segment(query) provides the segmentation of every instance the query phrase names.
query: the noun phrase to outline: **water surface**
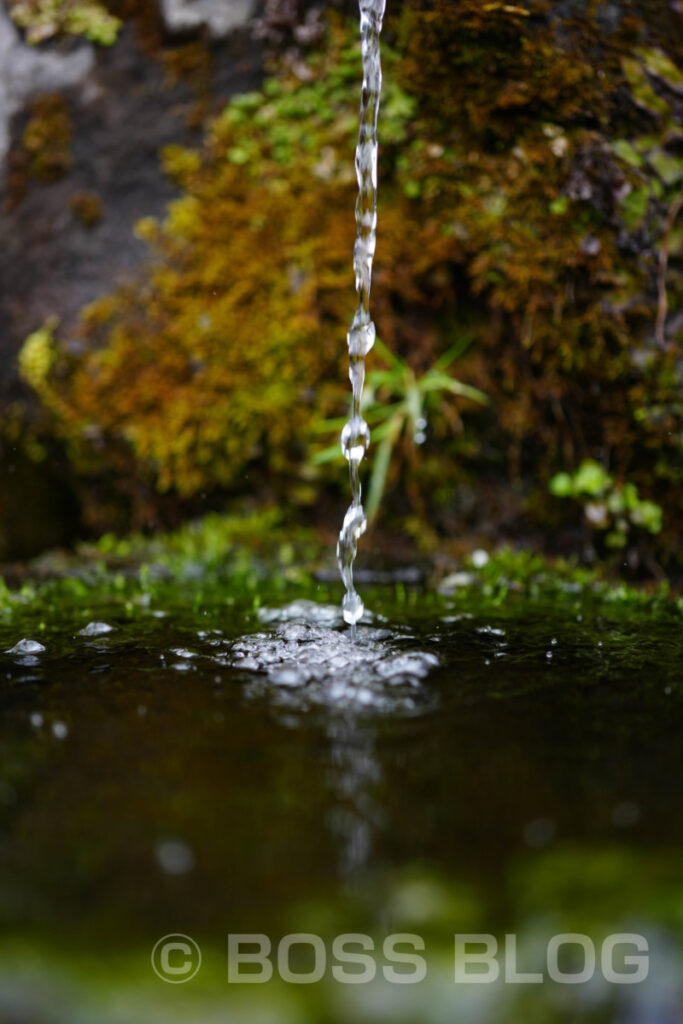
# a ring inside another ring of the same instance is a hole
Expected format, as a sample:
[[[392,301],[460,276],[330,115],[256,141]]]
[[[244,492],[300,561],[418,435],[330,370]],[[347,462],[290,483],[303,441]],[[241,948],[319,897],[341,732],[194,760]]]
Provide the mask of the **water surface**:
[[[390,591],[375,587],[372,606],[382,610],[352,645],[334,606],[298,601],[249,613],[211,606],[198,611],[148,607],[132,618],[114,606],[65,615],[54,628],[28,622],[0,626],[0,728],[0,917],[2,924],[0,1020],[41,1022],[139,1020],[309,1020],[512,1021],[521,1020],[679,1022],[682,909],[681,865],[681,632],[678,623],[584,616],[526,605],[464,613],[446,600],[395,608]],[[416,986],[367,985],[255,986],[231,989],[227,981],[227,934],[313,932],[330,938],[350,930],[381,938],[397,931],[424,937],[429,977]],[[451,981],[453,935],[459,932],[516,933],[525,950],[527,970],[542,963],[547,938],[558,931],[588,933],[598,944],[611,932],[641,932],[653,948],[651,977],[641,986],[610,987],[597,978],[589,986],[456,986]],[[157,939],[171,931],[191,935],[205,953],[202,971],[188,985],[166,986],[152,974],[148,957]],[[45,650],[12,650],[21,639],[35,639]]]

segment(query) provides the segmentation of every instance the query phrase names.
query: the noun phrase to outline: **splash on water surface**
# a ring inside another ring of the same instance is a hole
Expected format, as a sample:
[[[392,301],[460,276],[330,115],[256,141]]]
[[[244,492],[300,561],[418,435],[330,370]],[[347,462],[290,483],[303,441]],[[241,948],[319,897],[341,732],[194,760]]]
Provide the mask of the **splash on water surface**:
[[[229,666],[254,674],[250,694],[279,693],[280,702],[298,706],[328,706],[387,711],[423,709],[432,699],[421,683],[439,661],[433,653],[417,650],[405,651],[406,634],[397,635],[389,629],[370,626],[358,628],[355,638],[341,628],[342,618],[337,608],[306,601],[296,601],[280,609],[263,608],[258,616],[270,629],[248,635],[230,643],[224,657]]]

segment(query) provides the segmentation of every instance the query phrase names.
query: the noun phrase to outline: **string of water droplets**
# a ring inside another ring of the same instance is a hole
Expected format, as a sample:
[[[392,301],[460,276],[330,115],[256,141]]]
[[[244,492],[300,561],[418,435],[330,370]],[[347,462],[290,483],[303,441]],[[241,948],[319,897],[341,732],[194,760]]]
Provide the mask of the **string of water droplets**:
[[[363,601],[354,586],[353,569],[359,537],[365,532],[367,521],[362,504],[359,467],[370,443],[370,431],[361,414],[361,401],[365,375],[365,359],[375,342],[375,327],[370,316],[370,296],[373,260],[376,242],[377,204],[377,127],[382,79],[379,41],[386,0],[360,0],[360,26],[363,74],[358,142],[356,147],[355,164],[359,190],[356,205],[357,234],[354,249],[354,266],[358,304],[347,338],[349,354],[349,375],[352,387],[352,402],[351,417],[344,427],[341,436],[342,451],[349,463],[352,500],[344,518],[337,545],[337,559],[345,590],[342,606],[344,620],[354,628],[364,611]]]

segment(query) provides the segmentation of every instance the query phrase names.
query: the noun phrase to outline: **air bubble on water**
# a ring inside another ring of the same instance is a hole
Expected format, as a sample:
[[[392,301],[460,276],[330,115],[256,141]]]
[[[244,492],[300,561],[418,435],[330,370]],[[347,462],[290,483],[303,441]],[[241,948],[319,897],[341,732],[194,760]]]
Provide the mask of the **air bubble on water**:
[[[189,846],[180,839],[164,840],[158,844],[155,851],[155,855],[158,865],[166,874],[179,876],[189,873],[195,866],[195,855]]]
[[[9,654],[35,654],[45,652],[46,648],[42,643],[28,638],[24,638],[19,641],[11,648],[5,652]]]
[[[236,668],[248,670],[258,670],[260,667],[259,663],[256,659],[245,654],[240,654],[233,663]]]
[[[307,680],[307,676],[298,667],[281,667],[276,669],[271,672],[270,677],[271,682],[278,686],[294,687],[304,685]]]
[[[539,818],[528,822],[523,831],[524,840],[527,845],[532,848],[537,849],[544,847],[550,844],[554,838],[557,830],[555,823],[552,819],[546,818]]]
[[[614,807],[611,815],[613,824],[619,828],[624,828],[634,826],[639,822],[641,815],[641,810],[639,805],[633,801],[627,800],[619,803]]]
[[[294,619],[303,621],[304,623],[333,626],[341,624],[341,616],[338,606],[326,604],[317,604],[316,602],[300,598],[281,608],[266,607],[258,608],[257,617],[262,623],[284,623]]]
[[[171,653],[181,658],[189,660],[195,658],[197,655],[193,652],[187,649],[183,648],[171,648]]]
[[[114,631],[114,627],[105,622],[99,622],[93,621],[79,631],[79,635],[89,637],[104,635],[113,631]]]
[[[430,653],[419,653],[417,654],[400,654],[379,663],[377,670],[382,677],[390,679],[399,676],[404,676],[416,678],[423,678],[427,676],[430,670],[438,665],[438,658]]]

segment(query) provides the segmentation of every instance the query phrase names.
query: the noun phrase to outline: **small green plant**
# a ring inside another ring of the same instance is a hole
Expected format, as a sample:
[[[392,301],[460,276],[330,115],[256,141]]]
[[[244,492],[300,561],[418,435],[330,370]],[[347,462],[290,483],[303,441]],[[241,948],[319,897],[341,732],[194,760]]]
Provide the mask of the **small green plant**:
[[[483,392],[456,379],[447,372],[449,366],[469,347],[470,339],[464,336],[450,348],[436,363],[420,376],[402,359],[393,353],[379,339],[375,343],[375,350],[386,364],[386,368],[373,369],[367,374],[361,412],[371,428],[373,440],[378,443],[369,480],[366,512],[370,522],[377,514],[385,489],[392,459],[401,438],[418,447],[425,443],[429,416],[437,412],[448,395],[458,396],[485,405],[489,400]],[[314,464],[321,464],[337,457],[341,453],[338,443],[315,454],[312,460]],[[323,421],[320,425],[321,432],[338,431],[344,424],[345,418]]]
[[[26,39],[31,44],[36,45],[59,35],[83,36],[93,42],[105,46],[111,46],[115,41],[121,25],[120,20],[109,13],[104,5],[94,0],[11,0],[9,7],[11,16],[17,25],[26,30]]]
[[[626,545],[629,532],[633,527],[643,529],[652,534],[658,534],[662,527],[662,508],[654,502],[641,499],[635,485],[628,482],[622,485],[616,485],[612,476],[597,461],[588,459],[584,461],[573,474],[562,472],[555,475],[549,485],[551,493],[558,498],[574,498],[582,503],[584,516],[593,529],[606,531],[606,542],[609,547],[622,548]]]

